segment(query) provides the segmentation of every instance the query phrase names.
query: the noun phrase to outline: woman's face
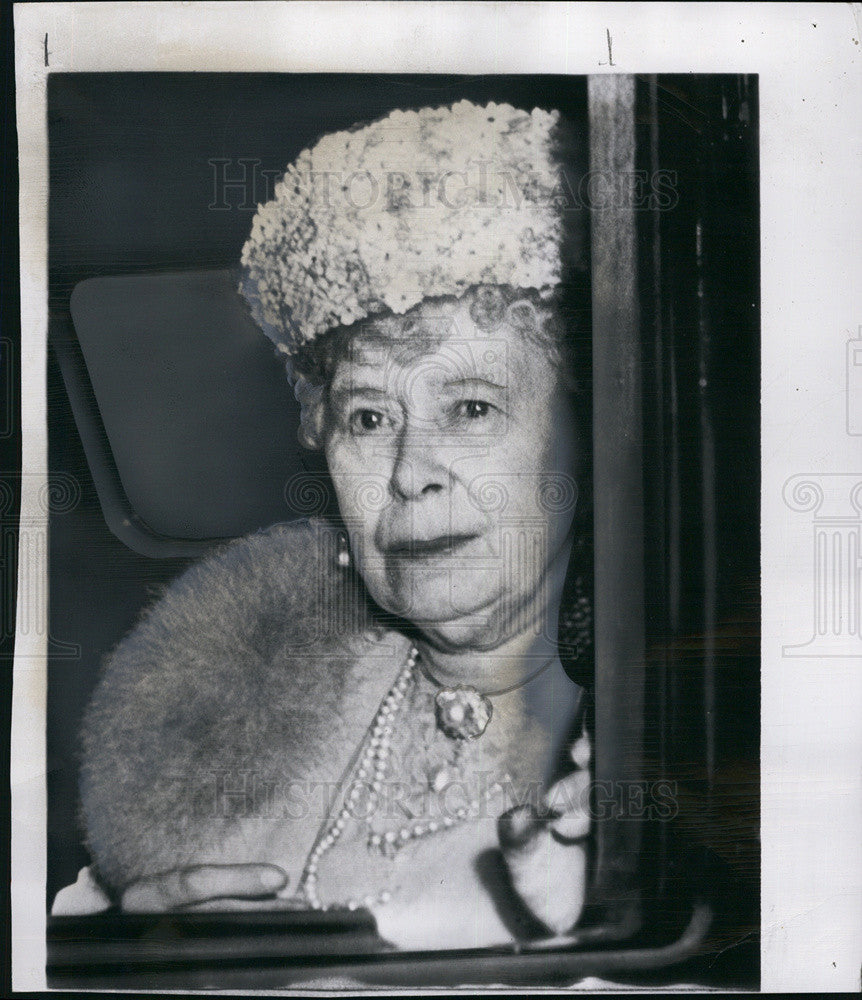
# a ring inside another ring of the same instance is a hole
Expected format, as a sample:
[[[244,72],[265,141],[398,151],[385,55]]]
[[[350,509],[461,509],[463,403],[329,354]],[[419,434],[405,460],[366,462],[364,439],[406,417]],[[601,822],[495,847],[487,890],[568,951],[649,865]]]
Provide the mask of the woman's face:
[[[446,648],[471,645],[490,649],[539,619],[549,602],[552,567],[565,558],[577,495],[573,478],[576,438],[573,413],[546,352],[504,323],[489,333],[476,327],[465,302],[423,305],[408,331],[401,320],[377,321],[350,342],[349,355],[337,363],[329,391],[324,449],[355,562],[373,598],[385,609],[407,619]]]

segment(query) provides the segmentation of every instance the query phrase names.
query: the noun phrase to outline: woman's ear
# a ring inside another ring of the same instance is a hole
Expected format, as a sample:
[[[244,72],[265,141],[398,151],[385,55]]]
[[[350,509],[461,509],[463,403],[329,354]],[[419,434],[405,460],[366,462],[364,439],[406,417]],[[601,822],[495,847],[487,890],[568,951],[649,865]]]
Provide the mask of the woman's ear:
[[[325,412],[325,386],[312,384],[305,376],[296,374],[294,378],[294,396],[300,404],[300,425],[297,435],[299,443],[310,450],[321,450],[323,446],[323,436]]]

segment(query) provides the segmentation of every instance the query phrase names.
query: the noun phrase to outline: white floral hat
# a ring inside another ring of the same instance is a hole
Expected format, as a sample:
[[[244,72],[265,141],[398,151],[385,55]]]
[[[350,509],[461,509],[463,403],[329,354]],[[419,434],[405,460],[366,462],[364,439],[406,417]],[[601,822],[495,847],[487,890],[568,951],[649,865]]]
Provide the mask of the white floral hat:
[[[462,294],[476,284],[510,285],[549,294],[563,279],[564,214],[573,208],[570,189],[561,184],[561,151],[564,145],[559,112],[537,109],[527,112],[502,103],[478,106],[465,99],[451,106],[394,112],[371,124],[324,136],[313,148],[304,150],[275,187],[274,199],[259,207],[242,254],[243,276],[240,289],[249,303],[255,320],[284,353],[290,354],[325,331],[388,310],[401,315],[427,297]]]

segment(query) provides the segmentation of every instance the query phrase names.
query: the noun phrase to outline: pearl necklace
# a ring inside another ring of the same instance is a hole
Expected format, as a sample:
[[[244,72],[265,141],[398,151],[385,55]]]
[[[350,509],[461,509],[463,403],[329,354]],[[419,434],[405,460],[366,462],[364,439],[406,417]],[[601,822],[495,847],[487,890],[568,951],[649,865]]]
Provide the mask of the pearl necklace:
[[[314,910],[328,909],[320,901],[317,891],[317,882],[320,860],[338,841],[352,816],[352,810],[365,789],[370,787],[368,806],[369,814],[376,808],[390,754],[393,729],[392,723],[404,699],[415,670],[418,652],[413,646],[405,664],[379,708],[370,729],[370,739],[359,763],[355,778],[336,817],[315,844],[306,863],[300,882],[300,890],[309,906]],[[380,893],[377,898],[372,897],[362,901],[366,905],[388,901],[389,893]],[[349,909],[356,909],[361,903],[351,899],[345,906]]]
[[[368,794],[366,817],[369,824],[368,847],[384,855],[392,856],[409,841],[431,835],[465,821],[483,804],[481,799],[472,799],[467,807],[459,807],[453,816],[445,815],[438,821],[419,822],[382,834],[370,830],[370,818],[376,810],[390,758],[394,722],[411,684],[415,682],[418,650],[412,646],[407,660],[376,714],[369,731],[369,739],[343,804],[333,820],[318,838],[305,864],[298,889],[305,902],[311,909],[322,910],[346,908],[350,910],[388,902],[392,896],[387,890],[360,900],[350,899],[344,904],[322,904],[317,891],[318,875],[321,859],[339,840],[353,815],[353,809],[365,790]],[[502,790],[502,785],[497,781],[485,791],[484,801]],[[511,780],[506,774],[503,781]]]

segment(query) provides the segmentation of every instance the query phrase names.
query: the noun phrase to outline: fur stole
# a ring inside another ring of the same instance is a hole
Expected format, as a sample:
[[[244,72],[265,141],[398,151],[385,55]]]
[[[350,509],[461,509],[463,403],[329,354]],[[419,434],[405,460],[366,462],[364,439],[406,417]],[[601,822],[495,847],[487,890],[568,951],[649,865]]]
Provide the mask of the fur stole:
[[[146,875],[204,861],[277,860],[261,855],[260,837],[239,835],[248,823],[250,785],[271,789],[292,781],[338,781],[381,700],[403,664],[410,643],[400,632],[374,624],[374,611],[355,572],[337,565],[337,528],[325,520],[310,519],[277,526],[230,543],[180,575],[107,658],[82,729],[81,812],[86,841],[101,879],[117,888]],[[291,834],[301,855],[312,843],[321,818],[317,815]]]

